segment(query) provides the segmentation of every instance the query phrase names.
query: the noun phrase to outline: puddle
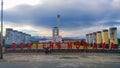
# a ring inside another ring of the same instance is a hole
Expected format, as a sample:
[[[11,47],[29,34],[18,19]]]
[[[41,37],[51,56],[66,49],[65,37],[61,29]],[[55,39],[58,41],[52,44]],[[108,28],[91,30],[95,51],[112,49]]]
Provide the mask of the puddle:
[[[60,57],[60,59],[79,59],[79,57]]]

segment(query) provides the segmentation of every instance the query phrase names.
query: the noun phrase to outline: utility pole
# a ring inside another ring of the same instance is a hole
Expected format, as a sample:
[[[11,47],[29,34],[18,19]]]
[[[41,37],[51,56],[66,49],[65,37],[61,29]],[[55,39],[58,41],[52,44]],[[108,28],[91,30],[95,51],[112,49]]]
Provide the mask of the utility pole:
[[[1,0],[1,39],[0,44],[1,42],[0,47],[0,59],[3,59],[3,50],[2,52],[3,46],[3,0]]]

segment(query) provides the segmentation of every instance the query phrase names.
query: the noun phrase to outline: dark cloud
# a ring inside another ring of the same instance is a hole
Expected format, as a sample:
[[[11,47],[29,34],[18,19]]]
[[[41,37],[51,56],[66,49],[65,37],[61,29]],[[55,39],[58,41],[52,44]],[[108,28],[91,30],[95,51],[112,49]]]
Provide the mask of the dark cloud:
[[[109,3],[109,0],[104,1],[104,0],[99,1],[97,0],[87,1],[89,0],[80,0],[82,1],[76,0],[78,1],[70,0],[68,1],[58,0],[59,2],[52,0],[51,2],[47,1],[44,4],[40,5],[33,6],[25,5],[17,6],[17,7],[7,10],[4,11],[4,20],[7,21],[17,23],[21,23],[25,22],[38,26],[48,27],[52,27],[57,25],[57,21],[56,18],[57,14],[59,14],[61,15],[60,22],[60,27],[63,29],[69,29],[84,28],[94,26],[98,21],[105,20],[113,20],[112,22],[103,23],[102,25],[112,25],[115,19],[116,20],[120,19],[120,10],[118,9],[114,9],[111,5],[111,0]],[[115,24],[120,24],[118,23],[114,23]]]

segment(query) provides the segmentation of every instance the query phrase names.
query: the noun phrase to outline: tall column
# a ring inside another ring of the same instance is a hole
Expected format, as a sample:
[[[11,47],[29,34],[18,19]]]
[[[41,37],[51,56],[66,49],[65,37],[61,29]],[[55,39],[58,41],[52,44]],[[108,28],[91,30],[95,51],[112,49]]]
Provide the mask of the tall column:
[[[109,27],[110,37],[110,43],[114,43],[116,49],[117,47],[118,49],[118,43],[117,32],[117,28],[115,27],[111,27],[110,29]]]
[[[96,41],[96,32],[93,32],[92,35],[93,39],[93,43],[96,43],[97,39]]]
[[[93,36],[92,38],[92,33],[90,33],[89,36],[89,45],[92,46]]]
[[[102,40],[101,31],[97,31],[96,33],[96,37],[97,41],[96,39],[97,47],[99,48],[103,47],[101,46]]]
[[[102,32],[102,40],[103,38],[102,43],[105,43],[105,48],[109,48],[109,41],[108,30],[106,29],[105,28]]]
[[[89,34],[86,34],[86,42],[89,43]]]

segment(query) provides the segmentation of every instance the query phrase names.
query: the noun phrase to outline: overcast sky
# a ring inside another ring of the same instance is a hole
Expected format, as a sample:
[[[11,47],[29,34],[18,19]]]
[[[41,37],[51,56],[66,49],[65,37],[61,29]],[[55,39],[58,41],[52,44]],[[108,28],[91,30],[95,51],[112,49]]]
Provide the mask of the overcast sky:
[[[4,0],[4,29],[7,28],[12,28],[16,30],[22,31],[30,34],[33,36],[52,36],[52,27],[57,26],[57,22],[56,18],[57,14],[60,14],[60,25],[59,23],[60,29],[60,35],[64,37],[77,37],[82,38],[80,37],[85,37],[85,34],[93,32],[100,31],[104,29],[109,29],[109,27],[111,27],[116,26],[118,29],[118,37],[120,37],[120,0]]]

